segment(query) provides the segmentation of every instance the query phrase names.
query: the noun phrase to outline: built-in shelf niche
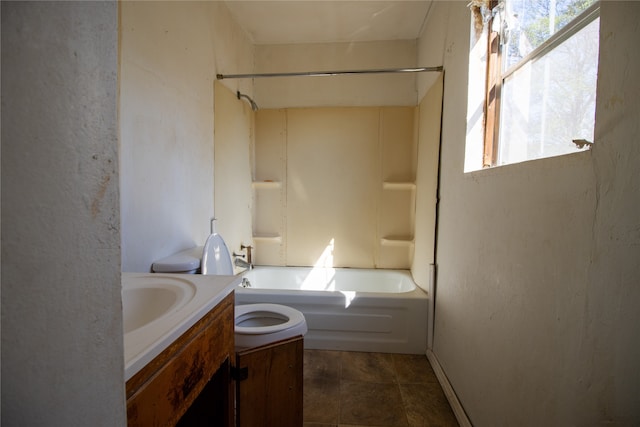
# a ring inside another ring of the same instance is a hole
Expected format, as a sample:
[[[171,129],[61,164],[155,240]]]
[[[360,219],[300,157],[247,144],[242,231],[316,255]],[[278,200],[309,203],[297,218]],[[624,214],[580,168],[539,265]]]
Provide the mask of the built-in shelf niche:
[[[380,133],[380,175],[381,185],[378,204],[378,221],[377,230],[378,234],[377,261],[377,266],[381,268],[390,268],[401,269],[410,268],[414,249],[414,234],[416,189],[416,157],[417,151],[415,127],[415,108],[383,108],[381,112]]]
[[[252,171],[252,183],[253,207],[252,230],[254,248],[254,265],[284,265],[284,256],[286,213],[286,189],[287,185],[286,170],[286,114],[284,110],[261,109],[255,115],[255,135],[253,148]]]
[[[255,189],[260,190],[270,190],[279,189],[282,187],[282,183],[278,181],[274,181],[267,180],[263,181],[253,181],[251,186]]]
[[[283,191],[283,185],[281,181],[267,179],[263,180],[254,180],[252,183],[254,206],[253,225],[253,243],[256,248],[254,262],[258,264],[266,264],[277,265],[282,263],[282,245]]]
[[[415,190],[416,186],[415,182],[390,182],[387,181],[383,182],[383,189],[386,190]]]
[[[413,236],[388,236],[380,239],[380,244],[388,246],[409,246],[414,244],[414,240]]]
[[[266,180],[262,181],[253,181],[252,186],[254,193],[254,206],[255,210],[253,235],[255,240],[269,241],[274,242],[276,237],[281,240],[282,192],[281,194],[282,185],[281,181]]]
[[[282,240],[282,236],[278,234],[254,234],[253,236],[253,240],[259,242],[265,242],[280,243]]]
[[[411,179],[395,179],[389,175],[382,182],[382,188],[380,196],[381,203],[379,213],[379,222],[378,227],[379,237],[379,266],[383,268],[409,268],[413,256],[414,246],[414,236],[416,189],[416,182]],[[410,163],[406,159],[404,164],[397,164],[407,169],[401,170],[396,170],[396,176],[410,169]]]

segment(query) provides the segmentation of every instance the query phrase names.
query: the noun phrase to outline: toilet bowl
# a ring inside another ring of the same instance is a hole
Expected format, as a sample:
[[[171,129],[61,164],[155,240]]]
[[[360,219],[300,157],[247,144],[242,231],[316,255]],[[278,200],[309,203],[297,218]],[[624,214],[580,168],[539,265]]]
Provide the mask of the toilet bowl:
[[[307,330],[306,322],[304,316],[301,312],[290,307],[275,304],[259,303],[257,304],[240,305],[235,307],[235,342],[236,348],[249,348],[256,347],[294,337],[306,334]]]
[[[277,304],[248,304],[235,306],[235,342],[237,348],[250,348],[259,346],[305,334],[307,330],[306,320],[301,312],[290,307]],[[182,251],[152,263],[153,272],[172,273],[186,273],[195,274],[199,272],[206,275],[234,275],[230,254],[224,241],[218,233],[211,233],[203,247],[197,247]]]

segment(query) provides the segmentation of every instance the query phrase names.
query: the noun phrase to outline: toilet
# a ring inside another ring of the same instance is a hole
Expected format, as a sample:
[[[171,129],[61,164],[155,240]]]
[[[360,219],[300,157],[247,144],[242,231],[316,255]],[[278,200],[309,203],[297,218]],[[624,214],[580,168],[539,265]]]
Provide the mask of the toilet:
[[[301,312],[290,307],[277,304],[249,304],[235,306],[235,343],[237,349],[251,348],[302,335],[307,332],[307,325],[304,316]],[[182,251],[159,260],[153,263],[152,270],[157,273],[171,273],[194,274],[200,273],[207,275],[234,275],[233,266],[228,248],[220,235],[214,232],[208,238],[203,247],[197,247]]]

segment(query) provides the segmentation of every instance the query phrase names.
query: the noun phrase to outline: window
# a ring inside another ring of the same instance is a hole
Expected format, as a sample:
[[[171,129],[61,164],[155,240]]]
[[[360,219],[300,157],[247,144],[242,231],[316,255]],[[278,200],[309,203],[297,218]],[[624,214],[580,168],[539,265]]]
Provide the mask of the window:
[[[505,0],[500,2],[490,0],[487,7],[483,7],[487,33],[486,82],[484,113],[484,135],[483,166],[488,167],[571,153],[586,149],[592,143],[595,120],[595,106],[599,43],[599,5],[597,0]]]

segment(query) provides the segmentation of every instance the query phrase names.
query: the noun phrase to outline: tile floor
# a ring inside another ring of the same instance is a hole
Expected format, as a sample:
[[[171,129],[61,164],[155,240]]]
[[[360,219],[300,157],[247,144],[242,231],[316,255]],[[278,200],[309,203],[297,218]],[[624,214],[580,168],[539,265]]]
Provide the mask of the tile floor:
[[[304,350],[304,427],[358,427],[381,426],[388,427],[403,426],[412,427],[435,426],[459,426],[426,356],[397,354],[349,352],[318,350]]]

